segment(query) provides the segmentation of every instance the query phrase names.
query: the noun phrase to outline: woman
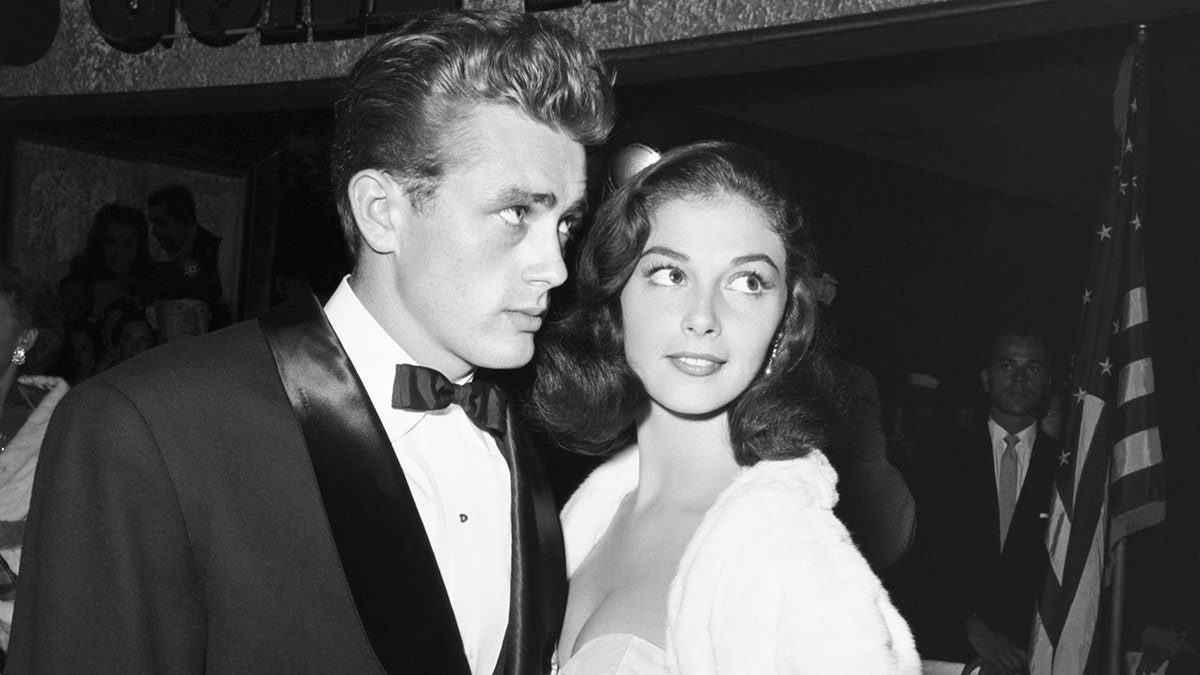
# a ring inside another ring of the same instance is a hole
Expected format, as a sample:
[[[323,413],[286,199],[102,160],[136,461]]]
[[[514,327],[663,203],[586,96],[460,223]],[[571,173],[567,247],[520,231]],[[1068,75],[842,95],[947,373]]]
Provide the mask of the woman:
[[[72,273],[83,276],[91,285],[93,300],[91,316],[98,317],[104,308],[119,298],[133,296],[135,285],[150,266],[147,222],[141,211],[114,203],[101,206],[94,217],[88,236],[84,252],[71,260]]]
[[[69,388],[62,378],[44,376],[18,376],[22,366],[34,359],[34,349],[41,337],[47,343],[50,323],[28,281],[16,270],[0,266],[0,353],[7,357],[0,367],[0,670],[8,643],[13,608],[13,598],[20,566],[21,547],[34,472],[47,422],[55,406]]]
[[[908,628],[833,513],[836,476],[817,447],[823,411],[812,385],[815,359],[808,352],[814,334],[813,255],[798,211],[776,169],[758,153],[730,143],[701,143],[672,151],[618,189],[600,209],[593,227],[581,245],[575,305],[551,329],[543,346],[533,401],[535,413],[563,446],[589,453],[617,452],[580,487],[562,512],[571,590],[558,652],[562,675],[657,673],[917,673],[919,664]]]

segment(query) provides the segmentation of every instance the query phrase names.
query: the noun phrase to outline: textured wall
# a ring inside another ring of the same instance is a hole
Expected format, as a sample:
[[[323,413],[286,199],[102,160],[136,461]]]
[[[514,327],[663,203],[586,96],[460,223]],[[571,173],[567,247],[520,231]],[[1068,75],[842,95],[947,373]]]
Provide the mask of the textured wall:
[[[334,77],[344,72],[364,47],[364,40],[260,46],[254,34],[231,46],[214,49],[188,39],[177,40],[171,48],[156,47],[139,55],[122,54],[105,43],[93,25],[86,0],[62,0],[62,21],[51,51],[32,65],[21,67],[0,66],[0,97],[15,97],[127,92],[297,81]],[[543,13],[586,37],[600,49],[628,47],[741,30],[786,25],[940,2],[945,0],[621,0]],[[463,0],[463,7],[522,9],[522,0]]]

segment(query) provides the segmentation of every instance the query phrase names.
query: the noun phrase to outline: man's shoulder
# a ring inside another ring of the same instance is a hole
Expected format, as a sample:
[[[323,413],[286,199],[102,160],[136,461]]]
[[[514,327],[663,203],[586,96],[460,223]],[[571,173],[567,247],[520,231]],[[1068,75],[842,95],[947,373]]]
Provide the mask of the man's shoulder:
[[[266,344],[257,322],[252,320],[241,322],[215,332],[162,345],[146,352],[96,376],[94,380],[123,390],[134,389],[163,380],[178,381],[180,377],[191,378],[219,377],[235,382],[241,374],[237,368],[254,362],[266,350]]]

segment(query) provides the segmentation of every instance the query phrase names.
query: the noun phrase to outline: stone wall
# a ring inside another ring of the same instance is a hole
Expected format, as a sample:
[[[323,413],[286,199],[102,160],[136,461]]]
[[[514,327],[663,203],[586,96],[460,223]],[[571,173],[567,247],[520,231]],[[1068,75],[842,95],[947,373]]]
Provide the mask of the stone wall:
[[[0,97],[32,97],[139,92],[313,80],[341,76],[371,38],[261,46],[255,33],[228,47],[213,48],[187,38],[175,40],[170,48],[158,46],[139,54],[126,54],[115,49],[102,39],[91,19],[87,0],[62,0],[61,22],[51,50],[37,62],[24,67],[0,66]],[[602,50],[616,50],[747,30],[778,27],[939,3],[946,0],[617,0],[593,5],[586,0],[579,7],[543,12],[545,16],[578,32]],[[466,8],[522,10],[521,0],[462,0]]]

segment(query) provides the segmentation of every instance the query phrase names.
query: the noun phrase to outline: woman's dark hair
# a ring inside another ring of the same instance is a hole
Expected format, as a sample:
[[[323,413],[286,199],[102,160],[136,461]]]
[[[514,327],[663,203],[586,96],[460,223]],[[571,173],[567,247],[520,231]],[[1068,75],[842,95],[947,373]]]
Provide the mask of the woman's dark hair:
[[[27,355],[25,372],[39,372],[44,365],[55,356],[63,341],[62,321],[53,301],[53,297],[42,284],[34,281],[17,268],[0,264],[0,297],[7,301],[21,330],[38,328],[38,338]]]
[[[538,349],[537,374],[530,405],[532,414],[562,446],[587,454],[605,454],[634,442],[636,416],[646,401],[645,388],[625,360],[620,295],[648,241],[653,214],[667,202],[678,199],[714,200],[729,196],[738,197],[757,207],[785,243],[788,299],[772,353],[746,391],[731,405],[730,434],[736,459],[740,465],[754,465],[758,460],[797,457],[820,445],[822,422],[828,414],[816,383],[818,355],[812,350],[816,328],[816,300],[812,291],[816,258],[798,205],[790,197],[787,181],[777,166],[757,151],[729,142],[701,142],[672,150],[617,189],[599,208],[593,225],[580,245],[574,301],[559,321],[550,324]]]
[[[79,274],[90,280],[95,280],[113,276],[105,264],[103,247],[109,227],[114,224],[127,224],[133,226],[137,239],[135,257],[130,271],[135,271],[149,266],[151,262],[148,243],[148,226],[144,214],[138,209],[114,203],[103,205],[95,215],[88,233],[84,251],[71,261],[71,273]]]

